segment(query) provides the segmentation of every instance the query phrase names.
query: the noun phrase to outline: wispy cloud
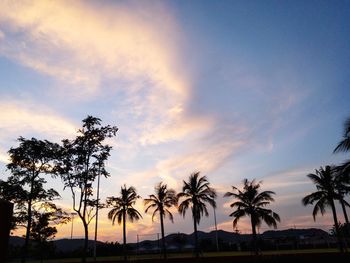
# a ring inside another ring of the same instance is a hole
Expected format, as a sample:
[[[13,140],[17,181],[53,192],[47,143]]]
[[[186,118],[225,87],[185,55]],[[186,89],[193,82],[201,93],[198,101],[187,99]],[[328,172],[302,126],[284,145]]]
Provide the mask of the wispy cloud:
[[[188,120],[183,113],[187,105],[189,93],[189,82],[185,73],[181,68],[176,58],[177,51],[174,44],[180,41],[178,30],[169,11],[160,3],[153,2],[152,11],[163,11],[152,17],[150,12],[144,12],[150,8],[146,4],[141,8],[130,7],[117,3],[113,11],[102,5],[97,7],[82,1],[57,1],[21,1],[17,2],[3,1],[0,7],[0,17],[3,33],[0,49],[0,54],[64,83],[63,88],[65,95],[69,94],[79,100],[105,94],[111,89],[123,90],[126,97],[121,98],[127,100],[133,113],[142,115],[142,121],[137,129],[140,133],[140,143],[156,143],[181,138],[196,130],[202,129],[206,122],[192,119]],[[107,82],[122,84],[106,85]],[[151,138],[149,134],[156,134]],[[124,109],[121,114],[126,114]]]
[[[57,142],[64,138],[73,136],[77,129],[73,123],[46,107],[26,101],[11,101],[8,100],[4,101],[0,101],[0,125],[1,129],[0,142],[1,156],[0,160],[6,163],[8,160],[6,152],[14,143],[16,138],[20,136],[29,137],[33,137],[40,136],[41,139],[53,139]]]

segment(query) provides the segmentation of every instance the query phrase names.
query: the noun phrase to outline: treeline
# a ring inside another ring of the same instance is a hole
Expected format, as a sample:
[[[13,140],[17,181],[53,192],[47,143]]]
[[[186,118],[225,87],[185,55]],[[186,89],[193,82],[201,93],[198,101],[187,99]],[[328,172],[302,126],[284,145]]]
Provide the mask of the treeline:
[[[134,208],[135,201],[140,197],[133,186],[122,186],[119,195],[110,197],[104,202],[93,196],[93,183],[102,176],[106,178],[110,176],[104,165],[109,158],[112,147],[105,142],[107,138],[111,138],[116,136],[118,128],[110,125],[102,126],[99,118],[89,116],[82,121],[82,126],[73,140],[63,139],[60,144],[45,140],[18,138],[19,146],[9,150],[10,161],[7,167],[11,174],[6,181],[0,180],[0,198],[8,200],[15,204],[13,228],[22,227],[26,228],[25,241],[22,251],[22,261],[24,262],[28,254],[29,239],[33,239],[44,249],[47,241],[53,239],[57,231],[55,225],[67,223],[70,219],[70,215],[55,205],[54,201],[60,197],[58,192],[54,189],[45,189],[46,176],[61,179],[65,189],[71,193],[72,201],[72,208],[81,220],[84,228],[84,245],[82,251],[82,262],[86,261],[89,236],[88,226],[97,215],[98,208],[109,207],[108,218],[114,223],[123,224],[123,251],[126,260],[126,220],[135,221],[142,219],[141,213]],[[192,216],[195,240],[195,255],[199,257],[199,246],[197,228],[203,216],[209,216],[208,206],[216,208],[217,193],[211,186],[207,178],[194,171],[183,183],[181,191],[177,193],[162,182],[155,186],[154,193],[148,196],[144,201],[146,213],[152,213],[152,220],[157,214],[160,220],[163,256],[167,257],[164,233],[164,219],[169,218],[173,223],[173,216],[170,211],[170,207],[176,207],[183,218],[188,211]],[[349,225],[346,209],[349,205],[345,198],[350,193],[350,182],[349,177],[350,161],[341,165],[322,167],[313,174],[306,175],[316,184],[317,191],[306,196],[302,201],[303,205],[315,204],[313,212],[314,220],[319,212],[323,214],[327,206],[331,208],[335,227],[334,231],[338,238],[339,247],[343,252],[346,246],[344,236],[339,225],[334,201],[339,201],[343,210],[347,230]],[[241,218],[246,216],[250,218],[253,239],[252,246],[257,255],[259,249],[257,234],[257,228],[264,222],[268,225],[276,228],[280,218],[278,214],[266,207],[273,201],[275,193],[271,191],[261,191],[261,183],[254,180],[243,179],[243,188],[232,186],[232,191],[226,193],[224,197],[233,198],[231,205],[232,210],[233,225],[236,226]],[[342,140],[334,151],[350,151],[350,119],[345,123],[344,135]]]

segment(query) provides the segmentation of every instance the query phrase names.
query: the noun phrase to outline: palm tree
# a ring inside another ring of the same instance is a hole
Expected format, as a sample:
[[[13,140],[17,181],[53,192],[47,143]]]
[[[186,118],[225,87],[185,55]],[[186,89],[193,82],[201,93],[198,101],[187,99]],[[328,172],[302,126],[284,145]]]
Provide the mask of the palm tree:
[[[317,191],[305,196],[302,200],[303,205],[307,205],[316,203],[313,210],[313,217],[316,221],[316,217],[319,212],[323,215],[325,211],[326,206],[330,206],[332,210],[333,219],[339,246],[340,250],[343,252],[344,248],[339,234],[339,226],[334,200],[339,199],[339,196],[336,191],[336,182],[335,177],[333,174],[332,167],[327,165],[324,169],[322,166],[319,170],[315,169],[315,174],[308,174],[307,177],[309,177],[312,182],[316,185]]]
[[[337,179],[337,188],[341,198],[339,199],[344,215],[345,220],[348,228],[350,227],[345,205],[349,206],[349,204],[344,200],[344,196],[348,194],[350,191],[349,187],[350,181],[350,159],[343,164],[339,166],[336,168],[338,172]],[[335,153],[340,152],[346,152],[350,151],[350,118],[349,118],[344,122],[343,138],[338,144],[336,147],[333,152]]]
[[[169,209],[170,208],[177,205],[178,198],[177,198],[175,190],[171,189],[168,189],[166,184],[162,184],[161,181],[155,188],[155,194],[149,195],[149,198],[145,199],[144,202],[145,205],[148,205],[145,211],[146,214],[150,209],[154,209],[152,216],[152,222],[157,212],[160,216],[161,231],[162,239],[162,248],[165,260],[167,258],[166,253],[166,249],[164,231],[164,219],[167,214],[169,218],[173,223],[173,216]]]
[[[277,229],[277,222],[280,222],[280,218],[278,214],[269,209],[263,208],[275,200],[272,195],[276,194],[272,191],[267,191],[259,192],[259,188],[261,187],[261,182],[256,183],[255,180],[250,181],[247,179],[243,179],[243,189],[241,190],[234,186],[232,186],[233,192],[229,192],[225,193],[224,197],[233,197],[235,200],[230,206],[236,210],[229,215],[234,218],[233,223],[233,229],[237,226],[238,222],[242,217],[246,216],[250,216],[252,230],[253,240],[253,248],[256,254],[258,253],[257,240],[257,236],[256,227],[259,227],[263,220],[268,226],[272,226]]]
[[[341,152],[346,152],[350,151],[350,118],[349,118],[345,121],[344,126],[343,135],[343,139],[340,141],[334,150],[334,153]]]
[[[143,217],[141,215],[133,206],[139,197],[136,192],[136,188],[132,187],[127,188],[125,184],[121,189],[119,198],[113,196],[107,198],[107,204],[113,207],[108,214],[108,219],[112,220],[112,224],[114,225],[116,219],[119,225],[123,222],[123,246],[124,260],[127,261],[126,246],[126,221],[127,217],[132,222]]]
[[[345,196],[350,193],[350,181],[349,174],[344,172],[342,166],[336,166],[338,167],[333,167],[334,178],[335,184],[335,191],[337,195],[339,202],[341,205],[347,227],[348,228],[350,227],[349,223],[348,214],[347,216],[346,206],[350,206],[348,202],[345,200]]]
[[[191,174],[187,182],[183,180],[183,185],[182,192],[178,194],[178,198],[183,198],[183,199],[178,208],[179,213],[185,216],[187,210],[191,207],[193,221],[194,225],[195,245],[195,249],[196,257],[199,257],[198,240],[197,225],[199,225],[201,217],[204,215],[209,216],[208,209],[207,211],[206,203],[208,203],[214,208],[217,206],[215,201],[216,195],[216,191],[209,186],[210,184],[205,176],[200,177],[200,172],[196,172]]]

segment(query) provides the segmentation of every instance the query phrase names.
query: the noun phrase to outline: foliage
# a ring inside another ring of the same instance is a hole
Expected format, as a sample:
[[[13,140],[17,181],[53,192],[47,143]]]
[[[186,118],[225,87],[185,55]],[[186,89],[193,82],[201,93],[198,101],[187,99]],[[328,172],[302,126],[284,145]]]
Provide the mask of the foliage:
[[[320,169],[315,171],[315,174],[308,174],[307,177],[315,184],[317,191],[314,192],[304,197],[302,200],[303,205],[315,204],[312,214],[315,221],[316,217],[319,212],[323,215],[327,206],[331,207],[335,228],[337,235],[339,247],[342,252],[343,250],[343,243],[340,236],[339,228],[339,224],[335,207],[334,200],[341,198],[339,194],[336,189],[337,187],[337,182],[334,170],[331,166],[324,166],[326,168],[320,167]]]
[[[15,203],[15,219],[14,221],[17,226],[26,226],[26,237],[23,249],[23,262],[26,256],[29,242],[30,233],[32,225],[33,212],[34,208],[44,202],[49,202],[58,198],[59,196],[58,192],[51,188],[46,190],[44,187],[46,180],[40,176],[43,174],[53,175],[54,165],[54,161],[59,148],[58,144],[52,143],[46,140],[38,140],[34,138],[28,139],[21,137],[18,138],[19,146],[15,148],[11,148],[8,152],[10,156],[10,163],[6,166],[11,172],[12,174],[7,181],[1,183],[2,195]]]
[[[214,209],[216,206],[216,201],[215,203],[216,194],[215,190],[210,187],[210,184],[205,176],[200,177],[200,172],[196,172],[191,174],[187,182],[183,180],[183,185],[182,192],[178,194],[178,198],[182,198],[178,210],[185,218],[186,210],[191,209],[192,213],[192,217],[194,225],[195,243],[195,247],[196,257],[199,257],[198,236],[197,230],[197,226],[200,222],[202,215],[209,216],[206,203],[210,204]]]
[[[209,216],[209,213],[207,209],[206,203],[209,203],[212,207],[216,208],[216,201],[215,203],[216,194],[215,190],[208,186],[210,184],[205,176],[200,177],[200,172],[196,172],[191,174],[188,181],[183,181],[183,185],[182,192],[178,194],[178,198],[182,198],[183,199],[180,204],[178,208],[179,211],[184,217],[187,211],[190,207],[191,209],[194,222],[198,225],[202,216]]]
[[[160,216],[161,229],[162,241],[162,247],[165,259],[166,257],[166,247],[165,243],[164,224],[163,220],[167,214],[169,218],[173,223],[173,216],[169,209],[173,206],[176,206],[178,201],[175,190],[171,189],[168,189],[166,184],[162,184],[162,181],[155,187],[155,194],[150,195],[148,199],[144,199],[144,205],[148,205],[145,211],[146,214],[150,209],[154,209],[152,216],[152,222],[157,212]]]
[[[121,187],[120,196],[116,197],[112,196],[107,198],[107,206],[113,207],[108,214],[108,219],[112,220],[113,225],[117,219],[119,225],[123,222],[123,246],[124,258],[126,261],[126,220],[128,219],[132,222],[143,217],[141,215],[133,206],[138,198],[141,198],[137,194],[136,189],[132,186],[128,188],[124,184],[124,187]]]
[[[241,190],[234,186],[232,186],[233,192],[229,192],[225,193],[224,197],[232,197],[236,200],[229,206],[236,209],[229,215],[234,218],[233,223],[233,228],[236,227],[238,222],[242,217],[249,216],[251,220],[252,231],[253,235],[253,246],[257,254],[258,250],[257,243],[256,227],[260,226],[263,221],[269,226],[277,227],[277,222],[280,222],[280,218],[278,214],[269,209],[264,208],[275,200],[272,195],[276,194],[272,191],[268,191],[258,192],[261,186],[261,182],[256,183],[255,180],[249,181],[246,179],[243,180],[243,189]]]
[[[176,195],[176,193],[174,189],[168,189],[166,184],[163,184],[161,181],[155,188],[155,194],[149,195],[149,198],[145,199],[144,198],[144,203],[147,207],[145,211],[146,214],[150,209],[154,209],[153,213],[152,214],[152,222],[157,213],[163,218],[167,215],[172,222],[173,222],[173,216],[169,209],[170,208],[177,205],[178,199]]]
[[[73,202],[73,209],[78,215],[83,223],[85,236],[84,251],[87,252],[88,240],[88,226],[95,215],[95,209],[99,200],[93,199],[93,181],[100,175],[108,178],[109,174],[105,168],[105,161],[109,158],[112,147],[104,143],[105,140],[115,136],[119,128],[109,125],[105,126],[101,126],[101,119],[91,116],[89,116],[82,121],[82,128],[78,130],[78,134],[74,140],[70,140],[66,139],[62,141],[63,145],[61,146],[60,155],[56,163],[55,172],[61,176],[65,188],[69,189],[71,193]],[[85,254],[82,261],[87,259]]]
[[[349,118],[345,121],[344,126],[342,140],[340,141],[334,150],[335,154],[337,152],[345,152],[350,151],[350,118]]]
[[[233,227],[235,228],[238,222],[242,217],[247,216],[251,217],[251,218],[254,223],[255,227],[259,227],[263,221],[269,226],[277,227],[277,223],[280,219],[279,215],[271,210],[264,208],[275,200],[272,195],[276,194],[272,191],[267,191],[259,192],[260,186],[261,188],[261,183],[256,183],[255,180],[249,181],[246,179],[243,180],[243,191],[232,185],[233,192],[227,192],[223,197],[232,197],[236,199],[236,201],[230,204],[230,207],[237,209],[229,215],[234,218],[233,223]]]

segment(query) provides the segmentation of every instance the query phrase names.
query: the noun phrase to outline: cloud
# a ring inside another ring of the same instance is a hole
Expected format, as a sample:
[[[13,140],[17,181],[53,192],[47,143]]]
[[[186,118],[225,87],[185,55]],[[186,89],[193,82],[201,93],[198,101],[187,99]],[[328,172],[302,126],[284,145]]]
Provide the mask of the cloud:
[[[1,130],[0,139],[0,150],[1,148],[0,158],[1,162],[7,163],[8,159],[5,153],[13,144],[17,137],[21,136],[26,137],[35,137],[39,135],[41,139],[53,139],[59,142],[62,138],[71,137],[76,133],[76,128],[73,123],[46,107],[35,104],[31,104],[30,102],[14,101],[7,101],[0,101],[0,126]]]
[[[0,101],[0,110],[2,113],[0,116],[0,124],[3,132],[2,132],[1,136],[13,136],[17,133],[22,133],[17,136],[25,133],[27,134],[33,132],[49,135],[52,138],[61,138],[65,136],[69,136],[74,135],[77,129],[75,125],[58,114],[53,112],[48,107],[28,103],[28,101],[24,102],[18,101]]]
[[[0,54],[25,66],[64,83],[63,88],[55,90],[56,93],[62,92],[68,97],[74,97],[78,100],[89,99],[108,94],[112,90],[122,90],[124,96],[122,100],[128,101],[128,106],[137,119],[143,119],[136,129],[142,144],[155,143],[182,138],[195,131],[205,129],[206,120],[187,119],[184,113],[190,93],[188,80],[177,59],[178,55],[176,44],[181,41],[180,32],[169,9],[161,3],[131,5],[116,3],[111,7],[80,1],[42,1],[22,1],[16,2],[6,1],[0,2],[0,30],[4,31],[0,47]],[[107,86],[107,82],[115,84]],[[138,118],[137,114],[141,114],[142,118]],[[120,113],[125,115],[125,109]]]

